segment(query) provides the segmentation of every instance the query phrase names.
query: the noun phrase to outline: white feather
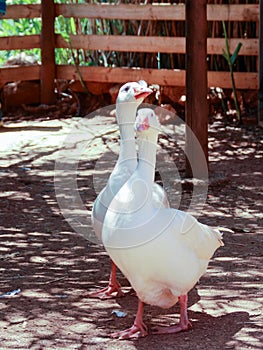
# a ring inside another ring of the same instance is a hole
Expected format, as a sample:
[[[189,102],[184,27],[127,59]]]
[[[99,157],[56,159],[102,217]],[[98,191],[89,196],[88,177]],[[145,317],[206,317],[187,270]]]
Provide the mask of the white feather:
[[[142,302],[166,308],[170,307],[176,303],[180,295],[185,295],[196,283],[205,272],[209,262],[215,251],[222,243],[222,236],[220,232],[201,223],[188,213],[170,208],[162,208],[154,206],[152,191],[156,154],[156,147],[158,134],[156,121],[153,127],[138,134],[139,150],[139,162],[136,170],[126,183],[122,187],[112,201],[106,214],[102,234],[102,239],[106,249],[112,259],[128,279]],[[148,115],[150,111],[140,110],[140,114]],[[148,118],[151,126],[152,121]],[[138,125],[140,121],[136,120]]]

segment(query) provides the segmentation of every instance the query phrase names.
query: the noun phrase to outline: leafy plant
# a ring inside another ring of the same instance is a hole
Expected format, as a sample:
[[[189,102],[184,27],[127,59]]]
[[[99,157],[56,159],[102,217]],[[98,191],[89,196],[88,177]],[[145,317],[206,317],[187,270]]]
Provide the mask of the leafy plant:
[[[68,40],[69,34],[117,35],[150,36],[185,37],[185,21],[156,21],[111,19],[69,18],[56,18],[55,25],[56,32]],[[158,58],[158,53],[148,53],[144,52],[138,53],[131,52],[73,49],[56,48],[55,52],[56,64],[74,64],[74,60],[80,65],[119,66],[152,68],[185,69],[185,54],[177,53],[162,53]],[[4,19],[0,21],[0,36],[6,36],[36,34],[40,34],[41,28],[41,18],[28,19],[23,19],[12,20]],[[229,37],[244,37],[247,35],[254,38],[258,36],[256,22],[232,22],[228,29]],[[137,0],[54,0],[55,3],[73,4],[78,3],[91,3],[95,4],[106,3],[116,4],[119,3],[134,4],[157,3],[174,3],[173,1],[165,0],[159,1]],[[212,70],[216,69],[222,71],[228,69],[228,64],[221,54],[212,54],[208,56],[208,69]],[[243,61],[239,60],[239,71],[257,72],[257,56],[246,56]],[[222,36],[222,27],[220,22],[216,21],[208,21],[209,37],[216,38]],[[0,51],[0,65],[6,62],[9,57],[21,52],[22,50],[10,51]],[[7,5],[20,4],[40,4],[42,0],[7,0]],[[23,50],[27,54],[34,54],[40,62],[40,49],[33,49],[31,50]],[[222,0],[208,0],[207,4],[222,4]],[[177,0],[176,3],[180,4],[185,3],[185,0]],[[239,0],[238,3],[244,3],[244,1]],[[75,53],[73,59],[72,52]]]
[[[0,32],[2,37],[14,36],[25,35],[36,35],[40,34],[41,30],[41,19],[39,18],[30,19],[24,18],[19,19],[2,19],[0,22]],[[11,50],[7,51],[7,50],[0,51],[0,65],[2,65],[11,57],[13,57],[22,52],[35,57],[40,61],[40,54],[41,56],[40,49],[36,49],[24,50]],[[38,0],[7,0],[7,5],[32,4],[38,4],[42,1]]]
[[[225,42],[225,49],[223,49],[223,56],[226,60],[228,64],[231,77],[232,88],[233,92],[234,101],[236,109],[237,116],[238,118],[238,122],[241,123],[241,113],[239,103],[237,97],[237,93],[236,89],[234,76],[234,72],[233,68],[238,56],[240,50],[242,46],[242,43],[238,43],[237,47],[232,55],[230,53],[228,37],[226,28],[225,23],[223,20],[222,25],[223,23],[223,27]]]

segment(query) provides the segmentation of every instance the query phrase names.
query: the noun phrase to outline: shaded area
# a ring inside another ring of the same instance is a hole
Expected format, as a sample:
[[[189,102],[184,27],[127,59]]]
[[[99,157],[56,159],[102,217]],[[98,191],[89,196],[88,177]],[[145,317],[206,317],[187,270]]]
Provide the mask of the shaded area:
[[[262,325],[262,203],[261,199],[262,135],[261,130],[256,128],[244,129],[224,126],[219,118],[210,125],[210,164],[211,176],[207,202],[199,218],[202,222],[232,228],[234,233],[224,233],[225,246],[217,251],[207,273],[189,295],[189,315],[194,327],[188,332],[167,336],[151,336],[137,341],[119,341],[108,338],[111,332],[123,329],[132,323],[137,307],[136,297],[130,296],[116,300],[100,301],[86,298],[87,292],[106,284],[110,267],[108,257],[102,248],[90,242],[75,232],[62,215],[57,203],[54,185],[54,165],[67,133],[74,123],[84,133],[89,133],[92,142],[88,144],[78,165],[77,181],[80,195],[87,208],[87,219],[96,195],[94,187],[94,176],[100,174],[101,187],[109,172],[102,173],[103,167],[96,167],[96,160],[103,154],[118,145],[118,134],[111,118],[97,117],[85,124],[81,119],[29,123],[26,128],[21,125],[21,136],[18,124],[12,142],[6,138],[1,140],[0,197],[0,294],[20,289],[17,295],[0,298],[0,337],[1,349],[151,349],[261,349]],[[145,320],[148,326],[159,324],[168,325],[178,321],[178,306],[168,310],[147,306],[145,310]],[[162,147],[178,165],[179,173],[183,177],[184,169],[180,152],[175,149],[176,142],[167,129],[167,137],[161,138]],[[191,184],[183,182],[181,208],[186,207],[192,192]],[[119,318],[113,314],[112,310],[121,310],[127,313],[127,317]],[[128,282],[120,275],[121,284],[128,292]],[[103,163],[109,170],[111,158],[102,158]],[[69,179],[65,172],[60,180]],[[177,196],[170,187],[171,196]]]

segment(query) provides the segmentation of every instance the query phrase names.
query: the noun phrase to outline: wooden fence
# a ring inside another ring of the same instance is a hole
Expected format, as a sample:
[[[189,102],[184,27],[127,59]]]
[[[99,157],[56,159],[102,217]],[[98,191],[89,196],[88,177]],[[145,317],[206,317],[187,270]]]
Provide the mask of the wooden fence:
[[[103,4],[54,4],[54,0],[44,0],[41,5],[11,5],[7,7],[6,19],[29,18],[42,17],[42,35],[31,35],[7,37],[0,37],[0,50],[27,49],[38,48],[42,50],[42,65],[21,67],[17,66],[0,68],[0,86],[7,82],[21,80],[41,80],[42,102],[47,102],[53,93],[48,91],[52,85],[53,78],[60,79],[79,79],[75,65],[55,65],[54,48],[69,48],[69,43],[65,41],[61,35],[54,33],[54,18],[61,15],[67,18],[109,19],[159,21],[185,21],[185,5],[154,4],[150,5],[121,4],[117,5]],[[70,40],[72,49],[119,51],[127,52],[178,53],[185,54],[185,37],[130,36],[124,35],[71,35]],[[185,70],[171,69],[151,69],[140,67],[129,68],[123,67],[80,66],[79,70],[84,81],[90,82],[119,83],[129,80],[145,79],[148,83],[153,84],[176,86],[185,86]],[[232,21],[259,22],[259,4],[225,5],[215,5],[209,4],[207,8],[207,21]],[[259,38],[229,38],[230,50],[234,51],[239,41],[243,44],[239,55],[259,57]],[[237,89],[258,89],[258,72],[235,72],[236,85]],[[208,86],[219,86],[223,88],[231,88],[231,79],[228,71],[208,71]],[[224,38],[207,38],[207,53],[213,55],[221,55],[225,44]]]

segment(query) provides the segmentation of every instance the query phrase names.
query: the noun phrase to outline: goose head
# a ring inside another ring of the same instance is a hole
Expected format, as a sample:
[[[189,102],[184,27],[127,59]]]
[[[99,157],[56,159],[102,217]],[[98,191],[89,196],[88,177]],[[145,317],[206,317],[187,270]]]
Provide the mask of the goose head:
[[[134,103],[138,106],[140,105],[147,96],[153,92],[150,88],[147,87],[147,83],[144,81],[141,81],[137,82],[129,82],[123,85],[120,89],[117,98],[117,104],[126,103]]]
[[[123,85],[120,89],[117,97],[116,104],[116,111],[118,123],[125,118],[129,118],[133,124],[136,115],[136,111],[139,106],[148,95],[152,93],[151,89],[147,87],[147,83],[144,81],[140,81],[138,82],[129,82]]]
[[[149,108],[143,108],[139,110],[138,111],[137,116],[135,122],[135,130],[137,134],[137,137],[141,138],[145,138],[147,139],[151,137],[157,137],[159,132],[160,132],[161,126],[160,124],[157,116],[153,110]]]

